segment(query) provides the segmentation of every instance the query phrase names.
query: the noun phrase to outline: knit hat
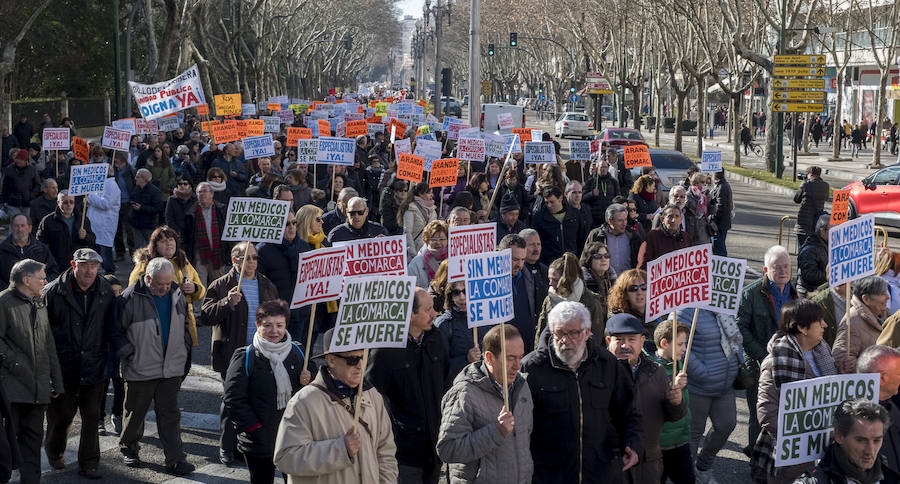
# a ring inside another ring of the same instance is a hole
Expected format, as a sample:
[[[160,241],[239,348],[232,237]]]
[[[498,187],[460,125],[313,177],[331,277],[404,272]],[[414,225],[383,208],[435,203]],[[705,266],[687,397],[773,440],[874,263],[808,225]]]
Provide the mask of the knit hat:
[[[24,149],[22,149],[17,152],[15,157],[17,161],[20,160],[26,162],[28,161],[28,150]]]
[[[516,210],[520,210],[520,207],[512,193],[508,193],[503,195],[501,201],[499,210],[501,214]]]

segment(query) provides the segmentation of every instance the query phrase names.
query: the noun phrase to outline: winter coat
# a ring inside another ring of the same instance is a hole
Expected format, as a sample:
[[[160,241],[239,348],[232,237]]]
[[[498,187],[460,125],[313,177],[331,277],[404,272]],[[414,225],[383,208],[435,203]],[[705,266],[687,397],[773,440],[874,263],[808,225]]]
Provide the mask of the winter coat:
[[[397,212],[399,207],[396,201],[392,188],[390,186],[383,188],[380,199],[380,209],[381,215],[380,219],[383,226],[390,235],[398,235],[403,233],[403,227],[400,226],[397,220]]]
[[[88,195],[88,205],[87,218],[91,219],[91,224],[95,231],[96,241],[97,245],[105,247],[113,247],[118,221],[121,203],[121,197],[120,190],[114,178],[106,178],[103,193],[92,193]]]
[[[124,338],[116,311],[115,295],[105,278],[97,276],[93,285],[89,288],[87,293],[75,289],[76,285],[73,269],[70,268],[43,288],[43,296],[46,303],[49,322],[53,335],[58,358],[64,375],[70,377],[77,377],[82,385],[93,385],[105,381],[107,376],[108,350],[116,351],[127,342]]]
[[[15,429],[13,423],[13,416],[8,399],[2,385],[0,385],[0,423],[2,423],[2,429],[0,429],[0,482],[9,482],[13,469],[18,469],[21,465],[21,458]]]
[[[73,224],[71,232],[64,220],[61,210],[57,208],[53,213],[46,216],[41,222],[36,234],[36,238],[48,246],[56,262],[61,265],[68,266],[76,250],[80,248],[93,248],[96,239],[92,229],[90,218],[84,217],[84,228],[87,236],[83,239],[79,239],[79,230],[81,226],[81,212],[77,209],[73,211]]]
[[[173,282],[168,295],[171,299],[171,316],[167,346],[163,349],[162,342],[160,320],[152,295],[144,279],[126,288],[119,299],[120,322],[125,333],[128,343],[117,351],[121,359],[121,370],[122,378],[127,381],[144,381],[185,376],[190,365],[191,340],[187,325],[185,298],[178,285]]]
[[[608,173],[605,175],[588,176],[583,187],[583,203],[587,205],[590,209],[594,224],[599,226],[606,221],[606,209],[612,204],[612,200],[620,194],[617,181]],[[593,191],[596,187],[599,193],[595,196]]]
[[[534,424],[533,419],[533,401],[529,387],[522,375],[518,375],[508,391],[511,411],[515,420],[514,431],[503,437],[496,425],[497,418],[503,406],[503,396],[500,388],[485,372],[482,361],[469,364],[458,376],[449,391],[444,395],[441,407],[441,425],[437,448],[438,456],[449,465],[449,476],[451,484],[476,483],[501,484],[515,484],[530,483],[534,471],[530,447],[530,438]]]
[[[322,231],[327,235],[331,230],[337,226],[346,222],[347,220],[346,216],[337,208],[327,212],[322,215],[323,225]]]
[[[817,233],[813,233],[808,236],[806,241],[801,248],[798,257],[798,291],[803,295],[807,295],[815,291],[818,287],[827,282],[828,251],[827,244]]]
[[[215,167],[222,169],[225,174],[226,191],[229,197],[243,196],[249,177],[244,163],[238,158],[233,158],[229,161],[225,159],[223,154],[212,162],[210,168]],[[236,173],[235,177],[230,176],[232,171]]]
[[[163,196],[167,197],[171,194],[176,175],[173,167],[170,162],[158,161],[151,166],[146,166],[152,176],[152,184],[156,185]]]
[[[38,228],[42,219],[47,215],[55,211],[57,207],[57,202],[56,198],[48,199],[42,194],[32,200],[29,204],[29,217],[32,228],[32,235],[36,234]]]
[[[835,296],[827,283],[819,287],[817,291],[807,297],[821,306],[824,311],[824,319],[827,325],[824,332],[823,338],[832,348],[836,336],[838,324],[846,311],[844,310],[840,314],[836,314]],[[882,338],[888,327],[888,319],[884,324],[885,331],[882,332]],[[898,339],[896,345],[890,345],[893,347],[900,346],[900,339]],[[879,337],[879,344],[889,344],[887,343],[881,343]]]
[[[761,362],[768,353],[767,346],[769,339],[777,332],[779,315],[776,315],[768,278],[764,276],[759,279],[745,286],[742,293],[737,316],[737,323],[742,335],[745,355],[745,362],[749,364],[751,360],[755,362]],[[791,285],[790,292],[792,300],[797,300],[797,291]]]
[[[888,410],[890,417],[891,425],[884,429],[884,439],[879,453],[882,457],[882,468],[885,472],[887,477],[889,471],[892,478],[883,480],[882,483],[887,484],[895,484],[900,482],[900,422],[900,407],[898,407],[899,398],[895,395],[880,404]]]
[[[441,419],[441,398],[450,385],[449,372],[449,356],[438,329],[434,328],[423,333],[418,343],[408,337],[404,348],[384,348],[372,350],[366,377],[383,397],[385,406],[391,418],[394,440],[397,446],[396,458],[400,465],[429,468],[441,465],[435,453]]]
[[[198,346],[199,342],[197,331],[197,326],[194,313],[194,303],[202,300],[206,293],[206,289],[203,284],[196,269],[188,262],[184,268],[180,267],[175,258],[169,259],[172,264],[174,269],[174,275],[173,282],[180,285],[186,278],[195,285],[195,292],[189,295],[184,294],[187,305],[187,311],[188,327],[192,342],[192,346]],[[128,285],[135,284],[145,273],[149,260],[141,256],[141,249],[138,249],[135,265],[129,277]]]
[[[224,383],[223,402],[237,432],[237,448],[241,453],[254,457],[271,459],[274,454],[276,434],[285,409],[277,409],[277,385],[270,361],[251,345],[236,349],[231,359]],[[290,379],[293,395],[301,388],[300,378],[303,366],[303,353],[293,348],[282,363]],[[310,369],[314,369],[314,363],[310,361]],[[253,363],[248,363],[248,357],[253,359]]]
[[[350,226],[349,222],[340,225],[334,228],[328,235],[328,241],[332,243],[343,241],[349,241],[369,238],[373,238],[379,235],[389,236],[388,231],[380,224],[367,220],[360,229],[356,229]]]
[[[15,124],[13,128],[13,135],[17,138],[18,146],[21,148],[27,147],[29,145],[34,134],[34,130],[30,123],[23,123],[20,121]]]
[[[671,448],[683,445],[689,443],[690,439],[691,414],[690,409],[689,391],[686,386],[681,391],[683,405],[685,408],[684,416],[675,421],[667,421],[663,423],[659,440],[659,448],[664,449]],[[673,365],[672,361],[660,357],[656,354],[647,353],[644,349],[644,356],[658,365],[665,370],[666,376],[666,386],[672,379],[672,371]],[[679,360],[677,363],[678,373],[684,371],[683,363]],[[665,406],[671,406],[670,403]]]
[[[619,194],[627,197],[634,184],[634,180],[632,175],[630,169],[626,168],[623,157],[617,157],[616,174],[619,187]]]
[[[345,407],[352,403],[346,398],[337,403],[315,385],[326,386],[323,376],[327,370],[322,370],[316,377],[312,384],[302,388],[289,401],[278,429],[273,460],[275,466],[287,476],[287,484],[313,483],[318,484],[374,483],[386,484],[397,482],[398,468],[395,456],[396,449],[389,416],[382,397],[375,388],[364,389],[360,409],[360,419],[368,424],[368,430],[360,423],[357,432],[361,441],[359,452],[352,460],[348,455],[344,441],[344,434],[353,426],[354,416]]]
[[[177,233],[180,234],[183,240],[186,230],[186,213],[188,208],[197,203],[197,197],[193,194],[187,199],[182,199],[175,195],[169,196],[166,203],[165,214],[165,224],[171,228]]]
[[[41,190],[41,180],[36,170],[33,166],[29,165],[19,168],[12,164],[3,169],[2,186],[2,202],[15,207],[28,207],[31,200],[40,194]]]
[[[637,222],[643,226],[645,230],[649,232],[651,229],[651,223],[653,214],[660,208],[655,200],[655,199],[649,201],[645,199],[639,194],[630,193],[627,198],[630,201],[634,201],[637,212]]]
[[[426,214],[425,216],[419,208],[417,202],[413,202],[407,208],[403,215],[403,230],[407,240],[407,257],[409,261],[416,256],[424,244],[422,236],[426,225],[437,218],[435,210],[433,206],[426,209]]]
[[[642,456],[642,418],[635,404],[636,392],[630,370],[592,338],[587,341],[586,358],[574,372],[557,359],[551,347],[549,332],[544,332],[537,350],[526,355],[522,362],[522,369],[532,395],[534,405],[531,447],[534,464],[534,482],[560,484],[583,482],[582,478],[595,482],[618,482],[624,480],[618,455],[627,446]]]
[[[445,308],[444,313],[437,317],[434,324],[440,331],[446,345],[450,361],[450,378],[454,378],[468,364],[467,357],[468,352],[474,345],[473,330],[468,327],[466,313],[455,308]],[[482,341],[490,327],[486,326],[477,327],[478,348],[482,348]]]
[[[848,323],[846,314],[841,320],[838,326],[837,332],[832,351],[838,371],[843,374],[856,373],[856,361],[859,355],[867,348],[875,344],[883,329],[882,323],[860,299],[854,295],[851,299]]]
[[[120,193],[123,204],[130,202],[130,195],[135,187],[135,176],[136,172],[132,165],[126,163],[126,164],[122,169],[114,168],[115,178],[116,182],[120,189]]]
[[[179,233],[182,233],[182,247],[186,254],[189,260],[196,262],[198,256],[195,252],[199,237],[196,231],[196,219],[199,205],[195,203],[186,208],[184,215],[184,231]],[[218,229],[218,235],[220,240],[225,227],[227,212],[227,207],[217,201],[213,201],[213,212],[216,218]],[[219,257],[223,265],[228,265],[231,259],[230,254],[232,243],[219,240]]]
[[[641,244],[638,255],[638,261],[637,269],[646,270],[647,264],[663,255],[692,246],[693,241],[690,234],[683,230],[678,235],[674,235],[659,227],[648,232],[645,241]]]
[[[631,256],[630,266],[637,267],[638,256],[642,242],[639,234],[629,227],[626,228],[624,233],[628,236]],[[609,226],[605,223],[591,230],[587,236],[586,243],[594,242],[598,242],[602,243],[608,247],[607,239],[609,234]]]
[[[725,179],[717,180],[714,186],[707,195],[710,202],[708,206],[708,219],[715,224],[718,231],[730,230],[732,223],[733,192],[731,186]]]
[[[798,234],[803,235],[813,234],[816,221],[818,215],[824,213],[824,204],[826,200],[830,199],[830,185],[820,178],[805,180],[794,196],[794,202],[800,204],[797,216],[797,228]]]
[[[523,230],[528,227],[520,220],[522,219],[517,219],[511,228],[506,225],[501,219],[496,220],[497,230],[497,234],[496,243],[499,244],[502,239],[507,235],[513,234],[517,235]],[[521,213],[525,211],[520,211]]]
[[[47,280],[51,281],[59,275],[59,271],[58,266],[48,246],[32,236],[24,247],[20,247],[14,243],[11,234],[0,243],[0,287],[5,288],[9,286],[9,278],[12,267],[18,262],[25,259],[31,259],[45,264],[45,272]]]
[[[519,207],[519,220],[525,222],[529,214],[528,206],[529,208],[531,206],[528,194],[524,187],[521,183],[517,183],[515,187],[511,187],[504,181],[500,186],[500,191],[496,196],[496,202],[495,206],[499,205],[504,196],[508,194],[516,201]],[[502,237],[497,237],[499,241]]]
[[[145,230],[157,228],[158,217],[163,209],[160,189],[151,183],[147,183],[144,187],[135,186],[129,197],[131,203],[136,203],[140,204],[140,209],[132,209],[131,214],[131,224],[133,228]]]
[[[605,336],[605,326],[608,314],[606,303],[598,294],[583,286],[583,291],[578,301],[587,308],[591,317],[591,334],[597,338],[601,338]],[[547,328],[547,322],[549,313],[556,305],[559,301],[559,296],[549,295],[544,300],[538,317],[535,335],[535,348],[540,340],[540,336]],[[533,348],[525,348],[529,351]]]
[[[232,356],[236,349],[247,345],[248,305],[244,297],[236,306],[232,307],[228,301],[228,291],[237,285],[239,275],[237,270],[232,268],[228,273],[212,282],[209,287],[203,300],[200,318],[198,322],[202,326],[212,326],[211,353],[211,363],[213,370],[221,373],[227,371]],[[278,298],[278,291],[268,278],[258,272],[256,276],[258,284],[260,302],[271,300]]]
[[[42,299],[30,300],[22,292],[15,288],[8,288],[0,292],[0,380],[10,403],[21,403],[46,405],[50,402],[51,394],[64,393],[63,378],[51,329],[49,325],[46,307]]]
[[[723,334],[717,321],[717,317],[731,317],[706,310],[701,309],[698,316],[691,349],[692,356],[689,360],[687,389],[690,393],[706,397],[717,397],[730,390],[737,375],[741,356],[736,353],[727,358],[722,346]],[[678,320],[690,325],[693,321],[693,308],[679,311]]]
[[[542,244],[540,259],[542,263],[549,264],[554,260],[562,256],[564,252],[571,252],[575,254],[580,254],[584,246],[588,231],[583,219],[577,211],[572,209],[564,199],[562,211],[566,212],[561,223],[547,208],[543,203],[540,209],[534,212],[531,225],[539,234]]]
[[[410,260],[407,267],[407,275],[416,277],[416,286],[427,289],[432,279],[429,277],[423,253],[421,253]],[[419,250],[422,252],[429,249],[425,248]]]
[[[848,479],[847,474],[840,466],[834,454],[839,450],[839,444],[833,441],[829,445],[826,449],[824,455],[813,470],[806,473],[794,481],[794,484],[845,484],[858,481]],[[880,465],[882,477],[878,482],[881,484],[889,484],[900,482],[900,472],[895,468],[890,466],[886,461],[883,455],[879,455],[876,465]]]
[[[297,273],[299,257],[301,250],[301,241],[296,235],[290,243],[284,240],[279,244],[262,243],[257,246],[258,260],[257,272],[265,276],[277,289],[279,298],[287,302],[291,301],[297,281]],[[299,337],[301,335],[291,335]]]

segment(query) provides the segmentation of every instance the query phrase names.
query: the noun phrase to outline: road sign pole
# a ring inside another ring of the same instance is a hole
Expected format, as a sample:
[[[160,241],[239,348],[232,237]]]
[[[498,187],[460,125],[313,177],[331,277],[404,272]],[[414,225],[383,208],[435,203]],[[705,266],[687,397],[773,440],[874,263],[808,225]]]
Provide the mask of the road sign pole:
[[[776,132],[776,148],[775,171],[776,177],[780,179],[783,174],[783,144],[784,124],[783,113],[779,112],[777,115]],[[785,32],[785,19],[787,12],[787,0],[781,0],[781,15],[778,42],[778,55],[784,54]],[[771,96],[774,104],[774,91]]]
[[[793,181],[796,182],[797,178],[797,165],[798,147],[797,134],[799,113],[792,113],[791,117],[792,119],[792,151],[793,173]]]

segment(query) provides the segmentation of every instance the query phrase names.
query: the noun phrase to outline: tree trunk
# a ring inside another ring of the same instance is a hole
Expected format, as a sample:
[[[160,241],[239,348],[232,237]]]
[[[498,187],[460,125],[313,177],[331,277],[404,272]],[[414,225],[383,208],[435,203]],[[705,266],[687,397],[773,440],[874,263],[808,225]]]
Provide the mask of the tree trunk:
[[[699,76],[695,78],[697,87],[697,114],[697,140],[696,155],[698,158],[702,158],[703,150],[703,140],[706,127],[706,105],[707,101],[706,88],[706,80],[705,76]]]
[[[633,98],[632,102],[632,106],[633,128],[640,130],[641,124],[642,118],[641,120],[640,103],[641,103],[640,88],[636,86],[630,89],[632,93]]]
[[[783,136],[783,133],[776,133],[777,127],[776,113],[772,110],[773,104],[773,92],[771,87],[769,87],[766,100],[767,108],[766,131],[765,135],[766,151],[766,164],[768,172],[775,173],[776,169],[776,136]]]
[[[881,134],[883,125],[884,113],[884,107],[886,103],[886,89],[888,77],[890,73],[890,65],[886,65],[882,70],[879,80],[878,101],[875,121],[876,127],[876,131],[872,139],[874,151],[872,161],[870,167],[877,168],[883,167],[880,159],[882,149]]]
[[[675,128],[675,138],[674,151],[682,151],[682,143],[683,139],[682,130],[682,122],[685,116],[684,113],[685,104],[687,93],[687,89],[683,92],[676,92],[676,111],[677,109]]]
[[[731,97],[732,113],[730,127],[731,125],[730,131],[736,134],[731,138],[734,158],[734,165],[740,167],[741,163],[740,137],[739,137],[741,118],[740,116],[733,114],[739,112],[740,104],[742,95],[739,93],[737,94],[732,94]]]
[[[810,141],[809,136],[810,130],[810,126],[812,119],[812,113],[806,113],[805,115],[803,131],[802,136],[803,143],[802,147],[804,153],[809,153],[809,147]]]
[[[656,85],[656,89],[655,100],[656,104],[655,113],[655,118],[654,137],[655,147],[659,148],[660,144],[660,133],[662,125],[661,120],[663,116],[662,108],[663,102],[661,95],[661,89],[659,80],[657,80]]]

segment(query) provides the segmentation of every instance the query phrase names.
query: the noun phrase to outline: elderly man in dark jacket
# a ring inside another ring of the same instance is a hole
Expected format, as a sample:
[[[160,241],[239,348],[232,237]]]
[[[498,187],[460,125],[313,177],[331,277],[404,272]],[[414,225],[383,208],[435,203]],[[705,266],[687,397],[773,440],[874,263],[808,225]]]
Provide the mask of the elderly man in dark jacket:
[[[130,221],[133,228],[136,248],[146,247],[149,242],[150,235],[158,225],[158,218],[163,209],[162,196],[159,188],[152,184],[152,173],[145,168],[140,168],[135,175],[135,186],[130,195],[131,217]]]
[[[15,263],[24,259],[31,259],[44,264],[46,275],[49,280],[55,279],[59,272],[55,260],[48,246],[34,238],[31,234],[31,227],[28,217],[22,214],[12,217],[10,225],[10,235],[0,243],[0,287],[8,287],[10,271]]]
[[[816,291],[818,287],[827,282],[828,248],[828,233],[831,216],[827,214],[820,216],[815,226],[815,232],[808,236],[805,244],[801,247],[798,257],[798,278],[797,291],[800,296],[805,297]]]
[[[830,199],[830,185],[821,178],[821,168],[817,166],[810,166],[807,170],[807,178],[794,196],[794,202],[800,204],[797,216],[797,226],[798,248],[802,246],[808,236],[814,233],[815,225],[817,218],[824,210],[824,203]]]
[[[3,170],[2,185],[2,202],[6,204],[8,213],[23,213],[28,215],[30,203],[40,192],[41,184],[39,175],[33,166],[28,163],[28,150],[20,150],[11,164]]]
[[[75,200],[73,196],[69,195],[67,189],[58,193],[57,200],[58,204],[57,209],[42,220],[36,233],[36,238],[47,245],[57,263],[64,267],[68,266],[75,251],[80,248],[89,248],[95,245],[95,235],[92,230],[90,221],[88,217],[81,217],[81,212],[75,208]]]
[[[54,211],[57,205],[58,185],[55,179],[49,178],[44,180],[41,185],[42,194],[34,198],[29,205],[29,218],[35,231],[43,218]]]
[[[532,226],[539,233],[542,243],[541,263],[549,264],[565,252],[580,254],[583,248],[588,231],[583,218],[578,211],[571,208],[565,199],[561,190],[554,186],[547,186],[542,190],[543,202],[542,206],[534,212],[532,219]]]
[[[359,197],[353,197],[347,204],[347,221],[335,227],[328,235],[328,240],[333,243],[343,241],[348,241],[375,237],[381,235],[385,236],[389,235],[387,229],[379,223],[368,220],[369,210],[366,199]]]
[[[397,459],[399,467],[399,483],[438,483],[441,464],[435,452],[441,419],[441,400],[450,383],[449,376],[449,357],[438,329],[432,327],[436,317],[431,296],[423,288],[416,288],[414,297],[406,348],[385,348],[373,350],[367,377],[383,397],[391,418],[397,449]]]
[[[208,286],[213,281],[221,277],[230,260],[231,243],[221,240],[226,220],[227,210],[226,206],[214,200],[214,196],[211,186],[206,182],[200,182],[196,188],[197,202],[186,209],[184,221],[185,230],[182,234],[182,246],[197,271],[202,283]]]
[[[542,334],[539,348],[522,359],[522,365],[534,402],[531,448],[534,465],[534,483],[559,483],[596,482],[615,483],[626,482],[623,472],[636,465],[642,450],[642,419],[634,401],[636,397],[633,379],[629,369],[603,347],[595,342],[590,333],[591,317],[585,306],[577,302],[565,301],[556,305],[548,315],[548,331]]]

